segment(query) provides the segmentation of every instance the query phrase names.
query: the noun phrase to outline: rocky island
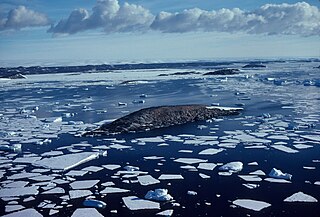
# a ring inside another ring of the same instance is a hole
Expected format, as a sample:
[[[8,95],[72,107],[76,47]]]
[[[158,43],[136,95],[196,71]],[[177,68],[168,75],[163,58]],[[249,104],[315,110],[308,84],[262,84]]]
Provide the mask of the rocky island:
[[[120,118],[108,124],[104,124],[98,128],[92,131],[86,133],[83,135],[104,135],[124,133],[142,132],[151,130],[159,128],[162,128],[189,123],[189,122],[202,121],[221,116],[234,115],[239,114],[239,111],[243,108],[235,108],[221,107],[202,105],[179,105],[175,106],[165,106],[153,107],[142,109]]]

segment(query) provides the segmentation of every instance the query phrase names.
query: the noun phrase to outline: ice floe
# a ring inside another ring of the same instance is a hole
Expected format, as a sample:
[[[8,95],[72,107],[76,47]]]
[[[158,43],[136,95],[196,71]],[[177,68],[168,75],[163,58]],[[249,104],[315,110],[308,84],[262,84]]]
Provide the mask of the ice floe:
[[[154,191],[152,190],[148,191],[145,196],[145,199],[159,201],[168,201],[173,199],[173,198],[169,193],[168,195],[168,190],[166,189],[155,189]]]
[[[296,150],[292,149],[292,148],[282,145],[272,145],[270,146],[278,150],[288,153],[297,153],[300,151]]]
[[[130,196],[126,197],[123,197],[122,199],[127,208],[131,210],[137,210],[154,209],[160,209],[160,204],[157,202],[155,202],[147,200],[141,199],[135,196]]]
[[[291,180],[292,176],[292,175],[287,173],[283,173],[282,171],[275,168],[274,168],[270,171],[269,176],[269,177],[276,178],[276,179],[280,179]]]
[[[95,217],[103,217],[103,215],[98,212],[95,208],[79,208],[75,210],[71,217],[82,217],[86,216]]]
[[[125,193],[130,191],[130,190],[118,188],[116,187],[107,187],[99,193],[104,194],[119,193]]]
[[[71,183],[70,182],[70,187],[75,190],[83,189],[87,189],[91,188],[97,184],[101,180],[78,180],[80,181],[75,181]]]
[[[214,163],[200,163],[197,168],[200,169],[209,170],[213,170],[217,165]]]
[[[38,193],[38,186],[31,186],[29,187],[10,188],[6,188],[0,189],[0,193],[1,197],[9,197],[20,196],[37,195]]]
[[[138,176],[137,178],[140,184],[144,186],[155,184],[156,184],[160,183],[160,181],[154,178],[150,175],[144,175],[142,176]]]
[[[28,208],[30,209],[27,209],[20,211],[8,214],[3,216],[4,217],[42,217],[44,216],[39,213],[39,212],[32,208]]]
[[[182,175],[178,174],[161,174],[158,179],[159,180],[171,180],[180,179],[184,179]]]
[[[233,204],[244,208],[256,211],[261,211],[261,210],[270,206],[272,205],[266,202],[256,200],[248,199],[238,199],[234,201],[233,200]]]
[[[317,202],[319,201],[315,198],[302,192],[298,192],[296,193],[295,193],[289,197],[288,196],[285,200],[284,198],[284,202]]]
[[[186,164],[190,164],[203,163],[209,161],[207,160],[195,158],[177,158],[179,159],[175,159],[174,162],[177,162]]]
[[[200,152],[199,151],[199,155],[214,155],[219,153],[225,150],[221,148],[220,149],[210,148],[207,149],[203,150]]]
[[[161,211],[163,212],[156,213],[156,215],[169,217],[173,215],[174,210],[172,209],[168,209],[170,210]]]
[[[74,199],[79,198],[86,197],[93,194],[92,193],[90,190],[70,190],[69,193],[70,199]]]
[[[237,162],[230,162],[226,164],[222,165],[224,166],[219,167],[219,170],[224,171],[228,171],[233,173],[234,172],[238,172],[242,170],[243,168],[243,163],[239,161],[235,161]]]

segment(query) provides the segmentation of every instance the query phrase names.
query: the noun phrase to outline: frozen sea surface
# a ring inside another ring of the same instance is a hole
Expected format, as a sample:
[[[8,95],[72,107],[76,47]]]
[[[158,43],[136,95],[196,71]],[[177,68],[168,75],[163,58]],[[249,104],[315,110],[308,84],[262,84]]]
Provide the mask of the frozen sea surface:
[[[320,212],[320,174],[320,127],[320,73],[318,60],[263,61],[267,68],[261,69],[241,69],[247,62],[232,62],[216,64],[179,64],[175,67],[162,67],[149,69],[121,70],[101,72],[27,75],[27,80],[0,80],[0,215],[13,216],[25,215],[36,216],[78,216],[83,211],[99,216],[154,216],[158,213],[168,212],[174,216],[303,216],[318,217]],[[99,137],[80,137],[83,132],[142,108],[177,104],[204,104],[244,108],[240,115],[220,118],[142,133]],[[166,188],[174,200],[156,202],[144,198],[148,191]],[[240,74],[229,76],[204,76],[203,73],[224,67],[240,69]],[[274,167],[293,176],[290,181],[267,176]],[[107,203],[104,209],[87,208],[82,204],[87,198]],[[235,173],[228,171],[218,171],[221,166],[231,162],[241,162],[241,168]],[[312,203],[293,202],[312,198]]]

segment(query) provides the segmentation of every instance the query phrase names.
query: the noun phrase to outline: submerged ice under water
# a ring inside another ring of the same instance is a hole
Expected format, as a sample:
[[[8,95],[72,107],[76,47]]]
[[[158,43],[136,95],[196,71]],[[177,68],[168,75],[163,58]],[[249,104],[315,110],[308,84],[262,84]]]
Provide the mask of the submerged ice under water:
[[[31,75],[23,80],[0,80],[0,199],[0,216],[77,216],[84,212],[94,216],[152,216],[156,215],[191,216],[240,216],[255,215],[258,211],[260,216],[317,216],[320,211],[320,178],[319,174],[320,132],[319,126],[320,114],[320,83],[318,62],[306,61],[267,62],[267,69],[242,69],[239,75],[225,76],[203,76],[208,70],[201,67],[182,69],[125,70],[116,72],[43,75]],[[177,104],[202,104],[234,107],[239,106],[245,108],[240,115],[161,129],[144,133],[98,137],[80,137],[83,132],[142,108],[154,106]],[[158,201],[144,195],[156,189],[166,189],[170,194],[170,201]],[[107,205],[102,208],[86,208],[84,201],[91,200]],[[289,174],[290,179],[268,174],[275,168]],[[197,74],[172,75],[186,70],[201,72]],[[227,67],[240,68],[244,63],[229,63]]]

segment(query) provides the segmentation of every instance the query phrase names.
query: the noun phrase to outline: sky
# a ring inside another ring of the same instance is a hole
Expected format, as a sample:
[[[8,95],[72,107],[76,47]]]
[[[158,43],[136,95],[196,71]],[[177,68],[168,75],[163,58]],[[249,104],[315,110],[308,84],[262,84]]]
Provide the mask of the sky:
[[[262,58],[294,58],[313,57],[320,58],[320,0],[301,1],[289,0],[285,1],[269,0],[153,0],[67,0],[0,0],[0,64],[4,66],[31,65],[63,65],[130,62],[150,62],[188,60],[206,60]]]

